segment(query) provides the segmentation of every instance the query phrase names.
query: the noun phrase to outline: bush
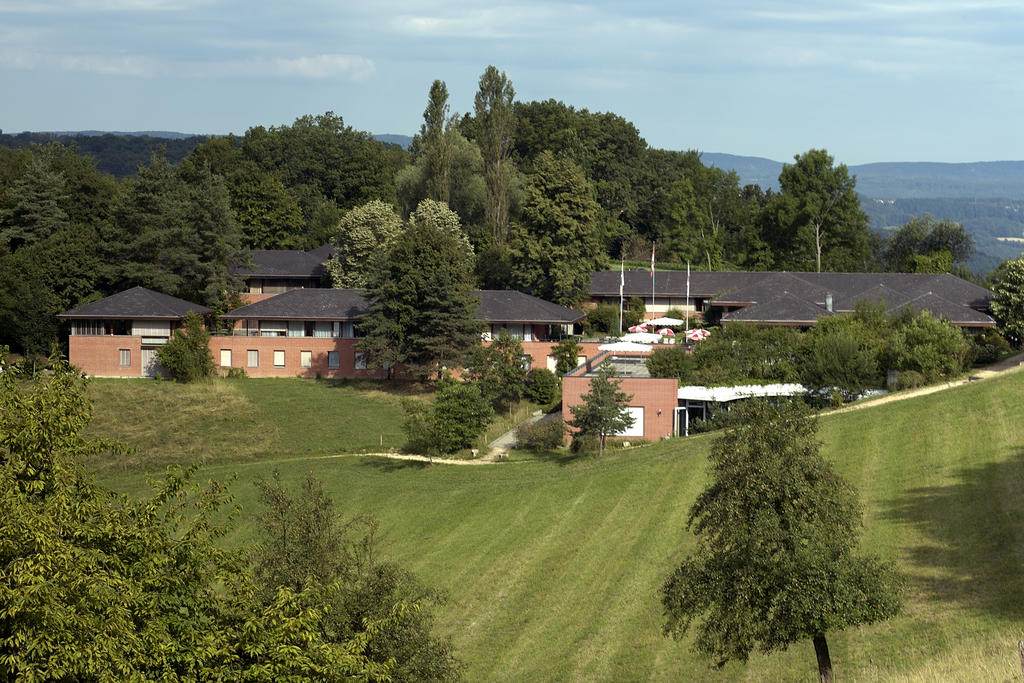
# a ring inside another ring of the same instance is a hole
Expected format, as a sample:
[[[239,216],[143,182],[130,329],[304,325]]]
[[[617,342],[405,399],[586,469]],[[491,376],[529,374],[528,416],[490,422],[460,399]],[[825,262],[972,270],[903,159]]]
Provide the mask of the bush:
[[[528,400],[543,406],[547,406],[555,403],[561,399],[561,384],[559,378],[549,370],[541,368],[532,370],[527,374],[525,395]]]
[[[678,344],[670,347],[656,349],[648,356],[645,362],[649,373],[652,377],[663,378],[676,378],[683,382],[690,382],[695,366],[695,362],[692,354],[687,351],[684,345]]]
[[[1005,354],[1012,350],[1011,346],[1004,336],[995,330],[986,330],[979,333],[974,337],[975,349],[976,353],[975,358],[975,362],[979,364],[987,364],[996,362]]]
[[[619,312],[617,307],[606,304],[600,304],[595,307],[588,310],[582,322],[582,326],[587,333],[593,335],[597,335],[618,334],[618,320]],[[622,325],[625,329],[625,320]]]
[[[486,428],[493,414],[490,403],[476,383],[458,381],[447,375],[442,381],[433,407],[408,401],[404,405],[407,414],[404,426],[409,438],[408,447],[415,452],[431,455],[448,454],[472,446],[473,442]]]
[[[928,383],[926,377],[920,373],[912,370],[905,370],[898,373],[897,385],[899,389],[911,389],[923,386]]]
[[[236,367],[228,368],[225,376],[229,379],[242,379],[247,378],[247,374],[244,368]]]
[[[210,336],[201,317],[190,312],[185,318],[182,327],[175,330],[173,337],[163,346],[157,350],[156,355],[158,362],[169,371],[177,382],[188,383],[214,374],[215,368],[212,355],[209,348]]]
[[[574,369],[577,365],[577,361],[582,352],[582,347],[572,338],[567,338],[562,340],[552,348],[552,354],[556,360],[556,366],[555,371],[556,375],[560,377]]]
[[[923,311],[912,317],[906,316],[900,322],[894,345],[895,355],[895,368],[901,372],[911,370],[924,376],[926,382],[934,382],[949,378],[960,373],[968,367],[971,349],[971,345],[960,330],[942,319],[937,318],[927,311]]]
[[[560,418],[553,419],[542,419],[535,422],[522,424],[516,429],[517,448],[544,451],[555,450],[563,444],[564,432],[564,426]]]

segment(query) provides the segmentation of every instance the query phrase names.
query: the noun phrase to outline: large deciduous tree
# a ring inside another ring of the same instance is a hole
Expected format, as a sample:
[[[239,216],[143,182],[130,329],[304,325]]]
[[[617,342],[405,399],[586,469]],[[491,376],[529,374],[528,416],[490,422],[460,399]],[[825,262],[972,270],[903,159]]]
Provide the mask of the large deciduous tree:
[[[826,638],[829,632],[888,619],[900,611],[903,582],[892,564],[857,552],[860,509],[855,491],[819,454],[815,422],[801,404],[752,400],[738,408],[738,420],[712,445],[712,481],[692,505],[688,525],[697,536],[697,547],[669,577],[662,588],[666,633],[680,637],[695,623],[695,648],[723,664],[730,660],[746,661],[753,649],[771,653],[803,639],[812,639],[822,681],[834,679]]]
[[[402,221],[391,206],[379,200],[375,200],[354,209],[344,216],[331,236],[330,241],[335,250],[325,266],[332,288],[362,288],[367,286],[372,271],[376,269],[392,244],[403,228]]]
[[[594,230],[594,222],[599,210],[590,185],[580,170],[572,161],[544,152],[535,160],[522,213],[522,221],[515,229],[511,246],[514,262],[514,276],[519,285],[532,287],[535,295],[565,306],[575,306],[587,297],[592,273],[606,266],[607,258]]]
[[[871,251],[868,218],[860,208],[859,198],[855,190],[855,177],[850,175],[845,164],[834,165],[833,157],[825,150],[813,149],[801,155],[796,155],[794,164],[785,164],[779,177],[780,193],[768,207],[770,218],[766,239],[772,245],[776,258],[775,267],[802,270],[859,272],[867,269],[870,264]]]
[[[401,363],[411,373],[425,377],[440,372],[445,366],[458,366],[472,348],[479,344],[482,324],[477,318],[480,302],[473,292],[473,249],[459,227],[458,217],[443,204],[425,200],[413,215],[409,227],[395,239],[384,261],[371,273],[368,283],[369,311],[359,325],[364,338],[359,345],[373,364],[391,367]]]
[[[579,435],[599,438],[599,455],[603,455],[607,437],[619,434],[633,425],[635,419],[628,410],[628,403],[632,397],[619,389],[621,382],[614,379],[614,367],[607,361],[599,367],[597,376],[591,380],[589,392],[581,396],[582,403],[569,408],[574,418],[566,423],[577,430]]]
[[[964,266],[974,251],[973,238],[960,223],[949,220],[938,220],[926,213],[922,218],[913,218],[886,238],[883,248],[882,261],[886,270],[894,272],[938,273],[950,272],[955,266]]]
[[[1024,341],[1024,257],[1013,260],[1008,260],[999,265],[991,277],[992,282],[991,287],[994,293],[990,303],[991,310],[1001,329],[1019,345]]]
[[[83,380],[66,363],[54,360],[50,370],[23,381],[0,348],[0,553],[0,678],[7,680],[316,680],[388,679],[393,665],[376,663],[365,655],[368,639],[391,623],[393,616],[368,621],[345,640],[326,640],[322,586],[283,588],[261,596],[242,553],[219,547],[234,507],[224,485],[213,483],[202,493],[189,480],[194,469],[167,473],[148,499],[135,500],[105,489],[83,470],[82,460],[91,456],[118,457],[122,447],[83,435],[92,415]]]
[[[507,76],[490,64],[479,79],[479,88],[474,101],[473,137],[480,149],[483,157],[487,197],[485,205],[485,221],[491,227],[493,243],[507,244],[510,218],[510,192],[513,171],[511,157],[515,130],[514,89]]]

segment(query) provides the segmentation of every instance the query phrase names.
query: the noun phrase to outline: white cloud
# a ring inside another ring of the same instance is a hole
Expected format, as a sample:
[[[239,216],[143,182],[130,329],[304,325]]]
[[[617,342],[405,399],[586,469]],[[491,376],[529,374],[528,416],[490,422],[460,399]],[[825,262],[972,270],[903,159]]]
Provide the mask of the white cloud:
[[[323,54],[309,57],[279,58],[274,60],[275,71],[280,75],[316,79],[340,77],[354,81],[362,81],[373,75],[376,67],[371,59],[357,55],[331,54]]]
[[[212,4],[210,0],[46,0],[5,0],[0,6],[0,13],[23,14],[48,14],[76,12],[162,12],[191,10]]]

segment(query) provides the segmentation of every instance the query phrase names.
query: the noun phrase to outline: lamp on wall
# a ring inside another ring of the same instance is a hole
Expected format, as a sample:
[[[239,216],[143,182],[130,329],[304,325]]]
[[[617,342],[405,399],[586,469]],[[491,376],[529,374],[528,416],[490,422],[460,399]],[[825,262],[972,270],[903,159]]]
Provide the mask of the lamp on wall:
[[[657,415],[660,416],[662,415],[662,409],[659,408],[657,411]]]

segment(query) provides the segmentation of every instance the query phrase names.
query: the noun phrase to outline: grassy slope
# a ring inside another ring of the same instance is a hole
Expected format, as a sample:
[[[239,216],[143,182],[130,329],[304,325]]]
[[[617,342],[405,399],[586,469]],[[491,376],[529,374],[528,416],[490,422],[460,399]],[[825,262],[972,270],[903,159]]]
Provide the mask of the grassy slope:
[[[209,466],[204,476],[223,478],[238,472],[237,496],[247,510],[256,504],[251,479],[278,466],[285,478],[297,481],[310,472],[325,480],[344,513],[370,512],[381,518],[387,553],[451,595],[437,616],[469,667],[468,680],[815,679],[813,651],[809,642],[716,671],[691,653],[687,645],[662,638],[657,588],[693,542],[684,526],[689,506],[706,481],[705,454],[713,436],[706,435],[619,453],[598,462],[582,459],[472,467],[426,466],[372,458],[295,458],[297,451],[260,450],[260,459],[237,453],[230,464]],[[889,622],[829,636],[837,674],[845,679],[934,680],[1006,680],[1019,671],[1015,643],[1024,633],[1024,496],[1019,488],[1024,480],[1024,372],[898,403],[822,418],[823,451],[860,490],[865,507],[864,548],[897,560],[911,580],[906,614]],[[288,431],[280,424],[285,405],[270,409],[264,404],[277,382],[265,381],[218,389],[258,407],[253,423]],[[307,383],[297,383],[290,401],[310,405],[320,397],[360,405],[359,394],[335,395]],[[140,490],[146,461],[117,480],[125,489]],[[219,437],[217,418],[213,414],[200,420],[213,442],[232,440],[227,426]],[[252,527],[238,529],[232,542],[252,542]],[[123,393],[119,382],[99,397],[103,403]],[[206,398],[182,392],[191,407],[206,404]],[[167,419],[178,407],[167,400]]]

